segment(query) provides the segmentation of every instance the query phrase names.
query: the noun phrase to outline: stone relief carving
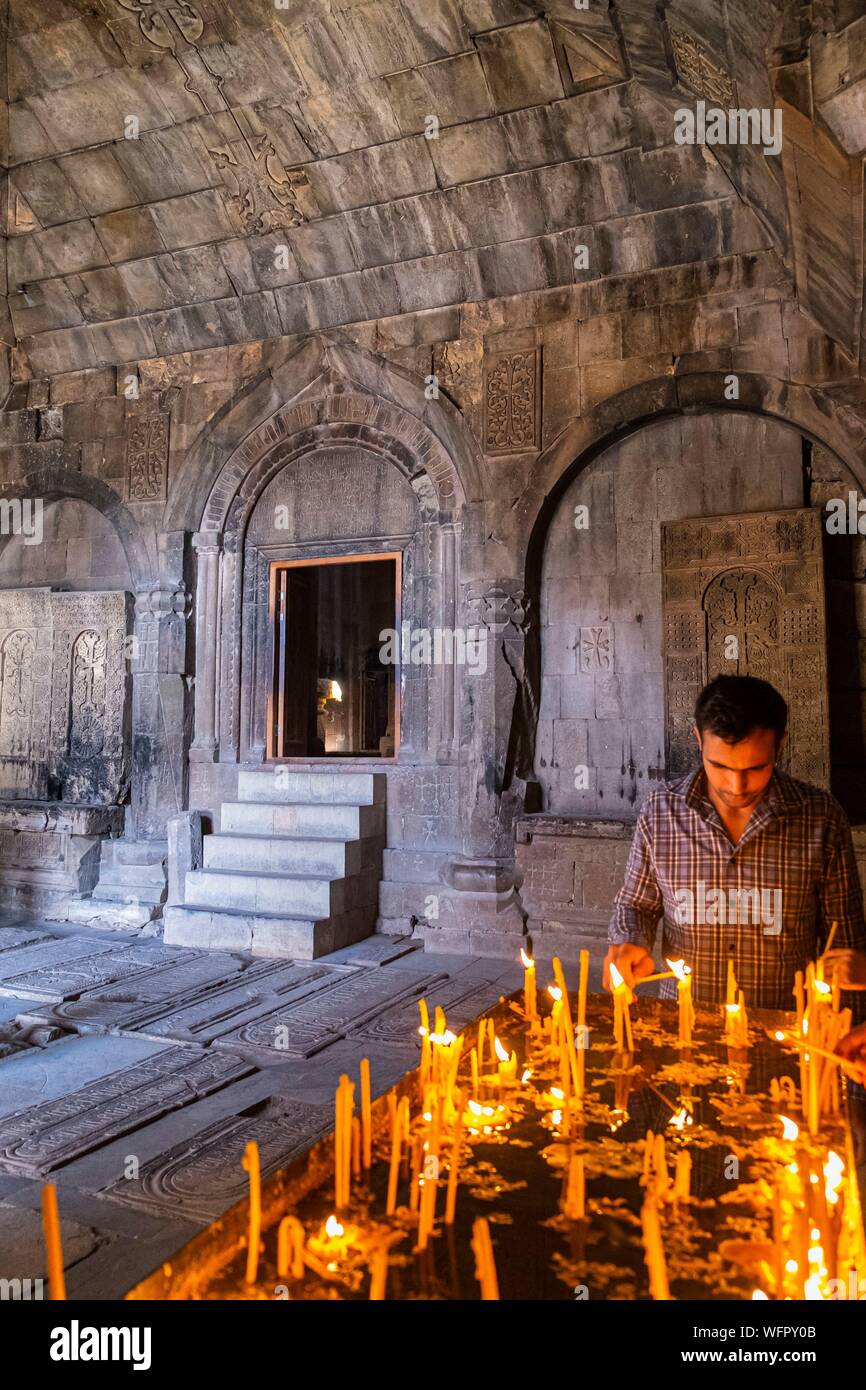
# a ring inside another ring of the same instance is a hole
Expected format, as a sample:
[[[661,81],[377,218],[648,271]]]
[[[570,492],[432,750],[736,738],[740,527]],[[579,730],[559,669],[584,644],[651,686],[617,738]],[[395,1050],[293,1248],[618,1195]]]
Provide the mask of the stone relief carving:
[[[304,169],[286,170],[270,136],[265,133],[251,138],[246,136],[209,151],[217,168],[224,176],[233,204],[241,218],[247,231],[258,234],[293,228],[306,220],[306,215],[297,194],[310,194],[310,181]]]
[[[195,45],[201,37],[204,30],[204,20],[195,5],[186,0],[136,0],[116,0],[121,7],[137,16],[139,28],[144,38],[156,47],[176,51],[178,33],[187,44]]]
[[[31,721],[34,704],[34,662],[36,649],[33,634],[25,630],[17,630],[7,635],[3,641],[0,659],[0,754],[25,758],[29,756],[31,744]]]
[[[694,765],[692,730],[694,701],[703,683],[718,674],[749,674],[768,680],[783,692],[791,711],[786,766],[792,774],[819,785],[829,784],[826,629],[819,511],[810,509],[681,521],[662,526],[664,570],[664,643],[666,726],[669,776],[681,775]]]
[[[714,104],[728,107],[735,104],[735,86],[729,74],[710,53],[701,41],[685,30],[669,26],[669,32],[678,78],[702,97]]]
[[[169,417],[161,413],[136,416],[131,422],[127,439],[127,495],[130,502],[151,501],[164,501],[166,497],[168,452],[169,448]]]
[[[0,597],[0,784],[5,795],[40,799],[46,796],[75,803],[108,804],[121,800],[128,778],[129,745],[128,670],[123,643],[131,626],[132,599],[122,593],[55,593],[44,591],[5,591]],[[32,625],[22,629],[21,618]]]
[[[580,628],[579,651],[580,672],[584,673],[609,672],[613,670],[613,631],[610,625],[604,624],[584,627]]]
[[[486,362],[484,400],[484,448],[488,454],[522,452],[539,448],[540,406],[540,350],[533,349],[528,351],[490,354]]]

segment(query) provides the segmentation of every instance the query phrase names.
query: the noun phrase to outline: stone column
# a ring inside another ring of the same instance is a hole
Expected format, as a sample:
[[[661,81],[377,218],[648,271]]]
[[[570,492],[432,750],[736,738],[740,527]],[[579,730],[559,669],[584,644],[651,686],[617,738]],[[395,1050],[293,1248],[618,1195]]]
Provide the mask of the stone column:
[[[190,749],[190,760],[215,762],[218,754],[217,732],[220,562],[223,536],[214,532],[196,532],[193,537],[193,545],[198,556],[197,567],[195,645],[195,716],[194,737]]]
[[[167,820],[186,805],[186,768],[184,742],[187,725],[186,642],[186,590],[182,581],[166,582],[137,590],[135,598],[134,637],[132,648],[132,815],[136,840],[164,840]]]

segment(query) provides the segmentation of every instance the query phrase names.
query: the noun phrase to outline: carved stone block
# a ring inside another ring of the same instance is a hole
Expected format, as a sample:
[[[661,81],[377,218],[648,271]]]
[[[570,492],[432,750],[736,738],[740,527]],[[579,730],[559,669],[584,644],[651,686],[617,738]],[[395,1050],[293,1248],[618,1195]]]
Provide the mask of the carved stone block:
[[[402,972],[375,971],[367,970],[337,983],[309,998],[296,1003],[286,1002],[252,1022],[246,1023],[224,1034],[214,1045],[248,1054],[260,1064],[279,1064],[288,1058],[310,1056],[391,1007],[419,997],[445,978],[442,974],[432,974],[409,980],[397,978]]]
[[[251,1068],[240,1059],[225,1054],[169,1048],[155,1056],[119,1070],[61,1098],[28,1108],[4,1120],[0,1151],[0,1169],[33,1177],[41,1176],[156,1119],[170,1111],[188,1105],[248,1074]]]
[[[291,1100],[273,1101],[265,1114],[219,1120],[191,1138],[146,1163],[135,1180],[118,1179],[99,1195],[164,1218],[211,1222],[247,1193],[248,1180],[241,1164],[248,1141],[258,1144],[262,1177],[266,1177],[302,1154],[333,1127],[333,1107],[314,1106]]]
[[[694,703],[702,685],[717,674],[748,674],[770,681],[784,696],[790,708],[790,728],[783,763],[791,774],[820,786],[829,786],[829,738],[824,580],[821,565],[821,515],[816,509],[796,510],[677,521],[663,525],[664,589],[664,657],[668,775],[677,776],[695,765],[692,731]],[[800,593],[802,571],[809,572],[808,598]]]
[[[518,453],[540,449],[541,393],[541,349],[531,349],[524,351],[489,353],[485,362],[484,399],[484,451],[489,454]]]
[[[147,410],[131,416],[127,423],[126,454],[127,498],[131,502],[165,501],[167,488],[167,472],[169,448],[169,416],[158,411]]]

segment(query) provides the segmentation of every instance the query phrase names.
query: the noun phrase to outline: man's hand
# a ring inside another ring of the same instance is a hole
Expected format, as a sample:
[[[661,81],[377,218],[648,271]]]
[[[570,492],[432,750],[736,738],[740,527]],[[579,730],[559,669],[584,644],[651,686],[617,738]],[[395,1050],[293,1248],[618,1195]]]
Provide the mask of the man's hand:
[[[866,953],[848,949],[832,950],[825,955],[825,978],[831,982],[837,973],[840,987],[847,990],[866,990]]]
[[[611,963],[615,964],[627,985],[632,986],[641,979],[654,973],[654,963],[651,955],[643,946],[631,943],[610,946],[603,964],[603,986],[605,990],[611,991],[609,967]]]
[[[854,1029],[839,1041],[835,1050],[840,1055],[859,1072],[859,1081],[866,1086],[866,1023]]]

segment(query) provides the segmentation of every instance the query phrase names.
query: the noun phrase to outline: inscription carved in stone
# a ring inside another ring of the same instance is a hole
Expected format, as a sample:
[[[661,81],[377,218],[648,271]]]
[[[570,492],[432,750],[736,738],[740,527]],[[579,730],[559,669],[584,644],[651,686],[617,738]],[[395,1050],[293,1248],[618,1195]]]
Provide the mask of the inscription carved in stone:
[[[528,351],[490,354],[486,362],[484,400],[484,447],[487,454],[520,452],[539,448],[540,404],[540,352],[533,349]]]
[[[692,731],[694,703],[701,686],[718,674],[747,674],[771,681],[787,699],[790,711],[789,735],[784,764],[793,775],[823,787],[829,785],[829,739],[826,642],[820,512],[810,509],[679,521],[663,525],[664,585],[664,655],[668,772],[671,777],[687,772],[695,763]]]
[[[35,1177],[47,1173],[172,1110],[188,1105],[246,1075],[252,1069],[240,1060],[222,1054],[174,1048],[114,1072],[62,1097],[30,1108],[4,1119],[0,1153],[0,1169]]]
[[[713,57],[703,43],[687,31],[670,26],[669,31],[678,78],[710,103],[727,107],[735,103],[735,86],[729,74]]]

